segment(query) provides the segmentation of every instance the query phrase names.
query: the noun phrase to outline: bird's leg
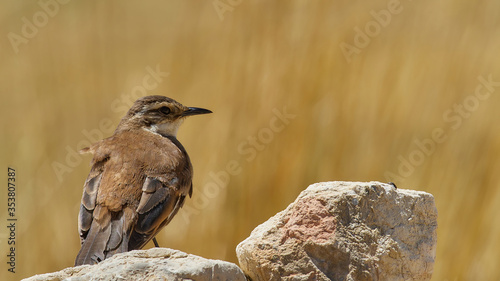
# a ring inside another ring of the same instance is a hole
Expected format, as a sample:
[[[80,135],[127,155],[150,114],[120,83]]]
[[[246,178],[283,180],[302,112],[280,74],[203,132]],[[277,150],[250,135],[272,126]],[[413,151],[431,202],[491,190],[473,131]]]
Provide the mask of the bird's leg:
[[[155,246],[155,247],[159,247],[159,245],[156,239],[156,237],[155,237],[152,239]]]

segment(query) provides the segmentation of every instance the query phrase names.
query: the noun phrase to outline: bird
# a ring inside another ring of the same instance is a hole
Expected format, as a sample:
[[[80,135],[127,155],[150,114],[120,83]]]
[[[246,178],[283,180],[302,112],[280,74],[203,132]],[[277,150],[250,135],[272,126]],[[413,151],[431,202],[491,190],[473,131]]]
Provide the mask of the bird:
[[[81,247],[75,260],[75,266],[86,264],[96,264],[115,254],[143,248],[152,238],[157,246],[154,236],[169,223],[183,205],[187,195],[192,196],[193,188],[193,168],[186,150],[176,137],[179,127],[188,116],[212,113],[209,109],[194,107],[187,107],[172,99],[164,96],[155,95],[138,98],[119,123],[112,136],[99,141],[81,150],[82,154],[89,153],[93,155],[90,172],[84,184],[78,219],[78,225]]]

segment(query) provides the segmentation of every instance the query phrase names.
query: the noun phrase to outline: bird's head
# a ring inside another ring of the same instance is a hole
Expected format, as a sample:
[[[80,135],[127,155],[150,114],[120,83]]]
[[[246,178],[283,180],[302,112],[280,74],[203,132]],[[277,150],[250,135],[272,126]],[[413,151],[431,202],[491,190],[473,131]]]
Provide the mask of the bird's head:
[[[139,129],[143,129],[166,136],[176,136],[178,128],[182,123],[185,117],[193,115],[212,113],[212,111],[203,108],[191,107],[187,107],[172,99],[167,97],[155,95],[156,96],[148,96],[140,98],[136,101],[127,113],[122,119],[115,132],[118,132],[124,130]]]

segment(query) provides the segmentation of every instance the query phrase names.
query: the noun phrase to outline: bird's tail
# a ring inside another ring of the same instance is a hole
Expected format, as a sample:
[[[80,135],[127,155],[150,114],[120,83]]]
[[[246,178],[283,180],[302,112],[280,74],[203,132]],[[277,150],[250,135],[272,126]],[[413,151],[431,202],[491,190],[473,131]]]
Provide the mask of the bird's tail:
[[[128,251],[128,231],[126,231],[127,227],[124,225],[125,217],[122,212],[114,213],[109,211],[106,207],[96,206],[93,214],[94,218],[88,233],[76,258],[75,262],[75,266],[86,264],[95,264],[117,253]]]

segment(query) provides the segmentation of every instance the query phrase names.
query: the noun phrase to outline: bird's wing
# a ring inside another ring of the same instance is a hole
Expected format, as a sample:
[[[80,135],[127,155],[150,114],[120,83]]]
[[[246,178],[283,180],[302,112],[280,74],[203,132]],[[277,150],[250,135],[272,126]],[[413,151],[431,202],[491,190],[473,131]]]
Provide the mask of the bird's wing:
[[[91,171],[85,182],[83,192],[78,220],[78,227],[82,246],[76,258],[75,265],[90,264],[96,263],[105,259],[107,254],[111,249],[118,248],[122,240],[121,228],[123,223],[123,216],[116,219],[112,219],[112,215],[108,208],[97,203],[97,198],[101,184],[106,165],[109,161],[110,155],[108,151],[99,150],[100,141],[89,148],[81,150],[81,154],[89,152],[94,154]]]
[[[177,177],[173,177],[169,179],[161,176],[159,177],[148,176],[143,185],[141,199],[137,208],[138,220],[130,238],[129,245],[129,250],[138,249],[142,248],[149,240],[153,238],[160,229],[171,221],[171,220],[183,205],[186,194],[183,190],[186,190],[180,186],[181,184]]]
[[[103,159],[103,160],[94,164],[84,185],[83,195],[82,196],[80,210],[78,220],[78,227],[81,241],[82,245],[87,235],[92,224],[93,216],[93,212],[96,206],[96,200],[98,191],[102,176],[103,171],[104,163],[108,159]]]

